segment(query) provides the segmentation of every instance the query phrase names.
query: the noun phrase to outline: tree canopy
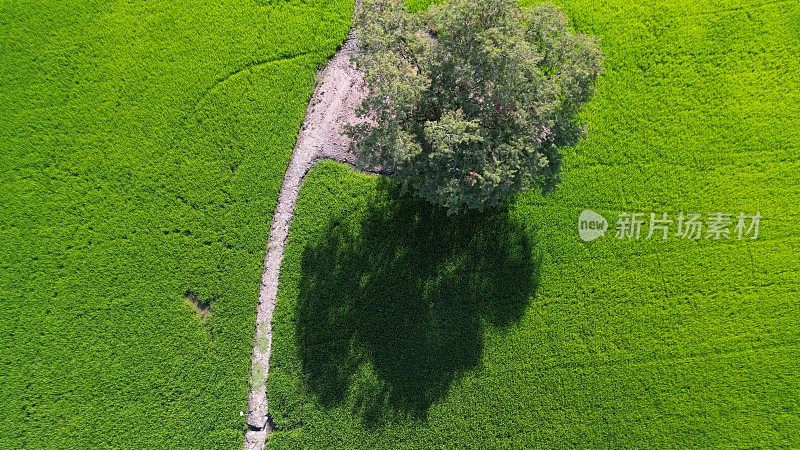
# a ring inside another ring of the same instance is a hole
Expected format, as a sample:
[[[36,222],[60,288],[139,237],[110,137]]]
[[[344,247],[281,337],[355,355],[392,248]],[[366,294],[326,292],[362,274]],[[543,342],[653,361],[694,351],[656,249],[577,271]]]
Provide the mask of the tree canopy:
[[[417,14],[408,11],[401,0],[366,0],[355,24],[359,47],[354,58],[357,66],[364,71],[368,93],[357,112],[364,122],[347,128],[360,164],[388,168],[401,186],[452,212],[494,206],[522,190],[531,188],[550,189],[558,181],[561,163],[560,149],[576,144],[585,134],[585,127],[576,120],[577,113],[594,92],[594,84],[601,71],[602,54],[593,38],[569,30],[567,17],[554,6],[545,4],[523,11],[514,0],[452,0]]]

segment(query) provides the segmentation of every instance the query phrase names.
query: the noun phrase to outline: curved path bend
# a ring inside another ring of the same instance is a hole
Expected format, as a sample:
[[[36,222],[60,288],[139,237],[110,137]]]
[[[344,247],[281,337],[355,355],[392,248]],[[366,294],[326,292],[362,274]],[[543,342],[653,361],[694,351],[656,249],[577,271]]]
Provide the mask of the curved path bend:
[[[366,91],[362,73],[351,64],[351,57],[356,48],[355,36],[352,30],[341,48],[318,75],[316,88],[312,97],[289,164],[285,175],[272,221],[257,311],[255,335],[252,356],[247,422],[248,426],[244,441],[244,450],[263,450],[267,436],[272,430],[272,424],[268,414],[268,402],[266,386],[272,342],[272,317],[275,309],[280,269],[285,245],[302,181],[314,164],[321,159],[331,159],[355,166],[355,156],[349,152],[350,139],[341,134],[344,124],[358,122],[354,111],[364,97]],[[360,1],[356,1],[356,13],[360,7]],[[380,170],[367,170],[374,173]]]

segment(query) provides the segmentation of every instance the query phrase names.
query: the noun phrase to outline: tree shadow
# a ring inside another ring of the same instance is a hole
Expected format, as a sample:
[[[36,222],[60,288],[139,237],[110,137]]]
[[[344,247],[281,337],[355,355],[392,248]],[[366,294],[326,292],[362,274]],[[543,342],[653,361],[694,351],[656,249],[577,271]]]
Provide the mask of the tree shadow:
[[[369,204],[365,213],[341,217],[330,222],[318,242],[307,245],[302,255],[300,289],[297,311],[297,334],[305,385],[325,408],[348,402],[368,427],[402,416],[424,419],[431,404],[445,395],[454,380],[480,364],[484,326],[506,326],[520,319],[538,284],[538,261],[533,256],[533,248],[523,228],[509,219],[506,211],[463,214],[452,217],[423,201],[381,192]]]

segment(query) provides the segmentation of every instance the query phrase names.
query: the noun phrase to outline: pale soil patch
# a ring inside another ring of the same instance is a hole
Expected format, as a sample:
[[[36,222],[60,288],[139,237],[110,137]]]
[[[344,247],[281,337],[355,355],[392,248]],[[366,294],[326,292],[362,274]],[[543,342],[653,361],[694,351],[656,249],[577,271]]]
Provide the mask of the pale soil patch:
[[[212,311],[212,306],[210,302],[206,302],[202,300],[192,291],[187,291],[185,295],[185,302],[190,306],[191,306],[200,319],[204,322],[211,315]]]
[[[248,404],[249,409],[247,422],[249,430],[245,433],[244,446],[246,450],[261,450],[272,427],[268,412],[268,401],[266,388],[272,340],[272,318],[275,307],[281,261],[302,180],[314,164],[321,159],[330,159],[356,166],[356,157],[349,151],[350,139],[342,135],[343,125],[357,123],[355,109],[364,97],[366,90],[362,73],[351,64],[351,57],[356,48],[355,36],[351,33],[346,42],[318,75],[318,81],[297,140],[291,160],[286,172],[272,221],[257,311],[256,329],[252,357],[250,390]],[[356,10],[360,9],[360,2],[356,2]],[[367,172],[382,172],[377,168]]]

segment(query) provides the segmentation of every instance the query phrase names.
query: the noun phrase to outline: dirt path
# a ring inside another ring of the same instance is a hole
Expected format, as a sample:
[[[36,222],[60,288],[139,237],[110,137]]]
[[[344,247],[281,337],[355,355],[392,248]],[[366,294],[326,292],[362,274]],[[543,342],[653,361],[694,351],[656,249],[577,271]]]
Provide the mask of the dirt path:
[[[343,46],[318,75],[318,82],[312,97],[283,182],[272,222],[257,311],[256,328],[252,357],[249,400],[248,427],[244,442],[244,450],[262,450],[272,425],[268,415],[268,402],[266,386],[272,342],[272,318],[276,303],[280,268],[284,249],[302,180],[314,164],[321,159],[330,159],[354,165],[356,157],[348,151],[350,140],[340,133],[344,124],[356,122],[355,109],[364,96],[363,75],[351,65],[350,58],[356,46],[355,38],[352,32]],[[360,0],[355,7],[360,9]]]

